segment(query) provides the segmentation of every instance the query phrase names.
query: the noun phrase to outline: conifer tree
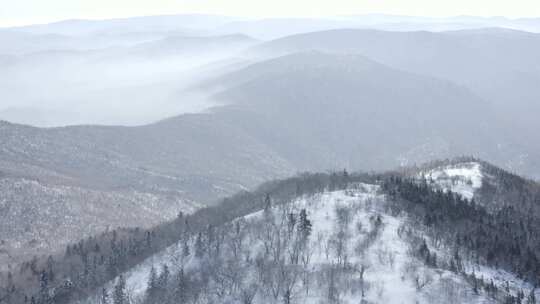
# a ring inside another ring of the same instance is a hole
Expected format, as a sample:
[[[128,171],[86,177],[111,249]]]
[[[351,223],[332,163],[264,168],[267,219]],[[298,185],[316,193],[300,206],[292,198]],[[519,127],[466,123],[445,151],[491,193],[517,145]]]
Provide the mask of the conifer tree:
[[[129,304],[126,288],[126,283],[124,278],[123,275],[120,275],[114,288],[113,295],[113,304]]]
[[[311,233],[312,229],[312,224],[311,222],[308,218],[307,213],[305,209],[300,210],[299,220],[298,229],[302,239],[305,242],[309,237]]]
[[[148,301],[149,300],[152,304],[157,290],[158,284],[158,279],[157,272],[153,264],[150,270],[149,279],[147,285],[146,296]]]
[[[109,295],[106,289],[104,288],[102,288],[102,292],[100,298],[100,300],[99,304],[109,304]]]
[[[525,303],[530,304],[536,304],[536,301],[535,290],[533,287],[530,291],[530,292],[527,298],[527,302]]]
[[[160,291],[165,291],[167,288],[169,280],[170,272],[168,266],[165,264],[163,264],[161,272],[157,280],[157,286]]]
[[[195,244],[195,256],[198,258],[202,258],[204,254],[204,246],[202,238],[202,233],[199,232],[196,239]]]
[[[175,299],[180,303],[187,303],[188,297],[188,281],[183,268],[181,268],[177,276],[177,283],[174,292]]]
[[[266,223],[272,223],[273,221],[272,206],[272,202],[269,194],[266,194],[264,201],[263,217]]]
[[[184,257],[188,257],[190,254],[190,250],[187,240],[185,240],[183,241],[182,250],[182,256]]]

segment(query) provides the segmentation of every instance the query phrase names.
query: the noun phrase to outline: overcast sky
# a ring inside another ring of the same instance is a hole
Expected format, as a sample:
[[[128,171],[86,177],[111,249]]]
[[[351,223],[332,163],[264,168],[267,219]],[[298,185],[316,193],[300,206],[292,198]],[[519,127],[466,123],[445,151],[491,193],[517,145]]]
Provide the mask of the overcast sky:
[[[84,18],[93,19],[102,19],[143,15],[170,14],[199,13],[259,17],[293,17],[376,13],[431,16],[475,15],[480,16],[535,17],[540,17],[540,0],[330,0],[188,0],[0,0],[0,26],[6,26],[43,23],[66,19]]]

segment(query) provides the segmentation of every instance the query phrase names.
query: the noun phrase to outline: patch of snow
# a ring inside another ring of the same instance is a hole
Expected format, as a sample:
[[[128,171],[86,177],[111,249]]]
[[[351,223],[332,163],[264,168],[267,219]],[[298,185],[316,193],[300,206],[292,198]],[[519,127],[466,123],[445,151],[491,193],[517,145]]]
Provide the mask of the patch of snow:
[[[436,168],[419,174],[419,178],[425,178],[429,184],[445,191],[449,191],[456,193],[469,200],[472,200],[477,189],[481,188],[484,176],[481,169],[481,165],[476,162],[466,162],[468,163],[463,163]]]
[[[508,287],[511,294],[516,295],[519,291],[523,291],[527,297],[529,291],[535,287],[531,284],[519,278],[514,274],[501,269],[496,269],[474,263],[469,261],[464,264],[464,270],[468,275],[474,273],[477,278],[481,278],[485,280],[493,280],[493,282],[500,290],[504,290]],[[536,299],[540,297],[540,290],[535,290]]]

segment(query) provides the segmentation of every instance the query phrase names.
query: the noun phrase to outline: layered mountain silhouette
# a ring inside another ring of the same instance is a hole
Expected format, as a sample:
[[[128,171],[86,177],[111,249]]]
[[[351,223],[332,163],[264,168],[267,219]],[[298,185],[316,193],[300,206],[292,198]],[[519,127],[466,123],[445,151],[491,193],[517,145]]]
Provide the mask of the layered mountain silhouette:
[[[435,33],[422,31],[408,32],[396,32],[356,29],[341,29],[295,35],[271,41],[258,46],[254,52],[273,56],[308,50],[315,50],[331,52],[361,54],[381,63],[400,69],[453,81],[457,84],[466,86],[495,106],[500,117],[512,122],[517,127],[522,127],[521,132],[530,135],[539,127],[534,113],[538,113],[540,96],[536,87],[540,80],[539,56],[540,52],[540,34],[497,28],[488,28]]]

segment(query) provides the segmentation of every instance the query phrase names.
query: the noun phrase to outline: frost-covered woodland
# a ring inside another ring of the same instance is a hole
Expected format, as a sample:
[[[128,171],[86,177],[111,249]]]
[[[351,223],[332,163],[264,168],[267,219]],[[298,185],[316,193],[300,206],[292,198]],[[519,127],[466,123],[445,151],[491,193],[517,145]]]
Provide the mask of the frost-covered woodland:
[[[252,194],[245,194],[225,200],[223,209],[219,207],[210,214],[179,217],[173,227],[171,243],[113,277],[100,287],[93,288],[93,294],[78,303],[177,303],[179,298],[184,303],[355,303],[363,301],[369,303],[536,303],[537,266],[534,254],[537,235],[527,232],[537,230],[536,223],[518,224],[533,215],[524,216],[505,207],[495,211],[484,207],[485,201],[481,196],[482,186],[500,187],[516,177],[484,162],[466,160],[417,168],[411,179],[407,173],[374,175],[349,175],[345,173],[302,176],[265,187]],[[165,229],[149,235],[145,240],[152,243],[152,234],[157,242]],[[453,176],[455,188],[448,188],[448,176]],[[200,219],[221,217],[210,224]],[[526,243],[515,243],[514,236],[519,236]],[[109,268],[112,261],[102,264]],[[425,178],[426,172],[430,172],[431,178]]]
[[[104,294],[111,294],[111,300],[117,299],[123,283],[126,298],[134,302],[151,303],[225,303],[491,303],[498,297],[505,295],[503,281],[493,281],[493,274],[474,272],[480,266],[468,262],[462,275],[449,267],[453,257],[441,247],[428,249],[433,242],[421,237],[422,233],[409,225],[406,217],[388,214],[388,206],[376,185],[358,184],[346,190],[329,192],[300,198],[289,203],[272,207],[269,200],[264,210],[246,216],[220,227],[213,228],[182,240],[166,255],[152,258],[123,277],[118,279],[103,291],[97,303],[103,302]],[[503,280],[512,281],[512,293],[531,290],[529,285],[507,273]],[[499,296],[496,288],[501,288]]]

